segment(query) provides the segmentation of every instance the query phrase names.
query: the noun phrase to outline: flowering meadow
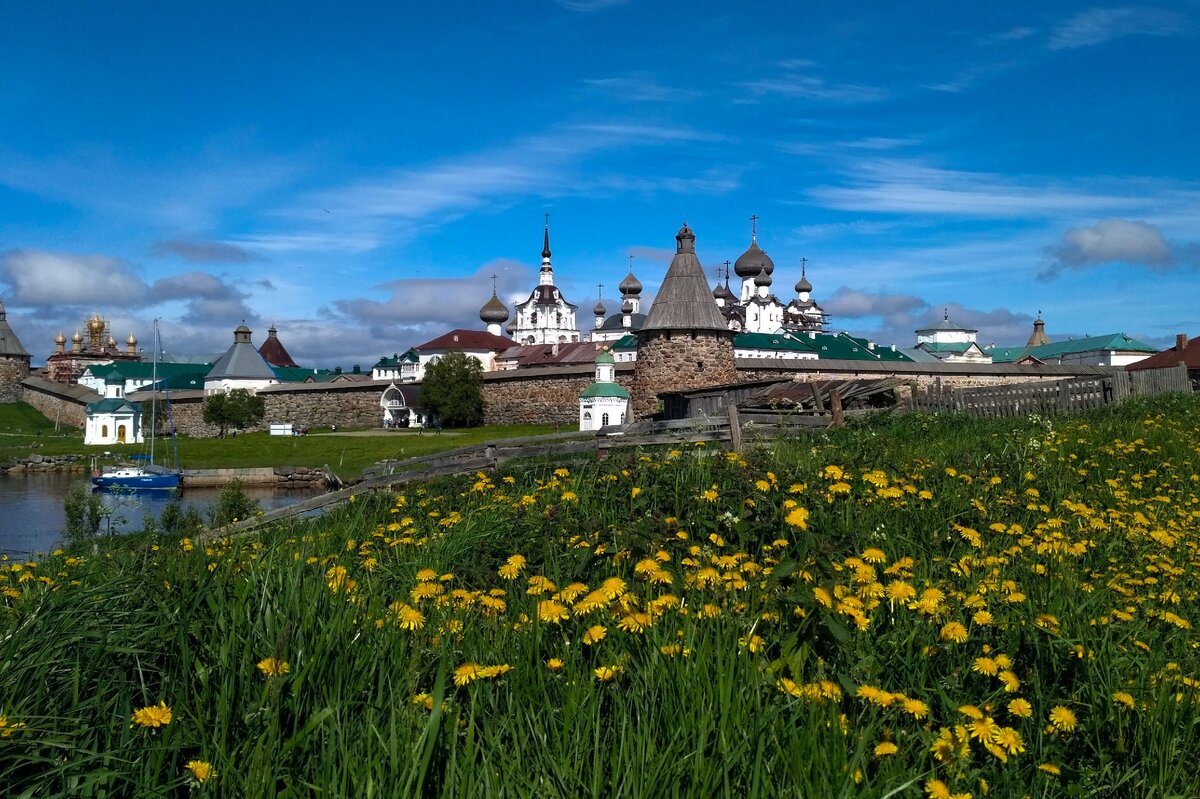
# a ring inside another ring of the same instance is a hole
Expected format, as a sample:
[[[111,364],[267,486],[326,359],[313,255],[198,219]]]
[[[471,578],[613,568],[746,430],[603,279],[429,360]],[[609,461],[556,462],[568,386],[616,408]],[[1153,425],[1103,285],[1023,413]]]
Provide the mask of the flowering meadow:
[[[1174,395],[1068,418],[987,420],[915,414],[782,441],[738,454],[701,444],[562,463],[513,463],[498,472],[432,482],[360,499],[322,517],[235,540],[200,542],[137,537],[0,566],[0,794],[33,797],[319,796],[754,797],[1191,797],[1200,764],[1200,401]]]

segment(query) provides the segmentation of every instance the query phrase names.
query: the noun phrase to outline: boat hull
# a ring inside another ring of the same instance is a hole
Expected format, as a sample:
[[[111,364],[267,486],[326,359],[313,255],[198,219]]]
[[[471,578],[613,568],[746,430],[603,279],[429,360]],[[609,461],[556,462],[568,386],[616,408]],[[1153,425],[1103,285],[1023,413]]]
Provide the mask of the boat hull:
[[[92,477],[92,484],[99,488],[116,488],[146,490],[168,490],[179,489],[181,482],[181,476],[175,472],[166,474],[116,475],[101,475]]]

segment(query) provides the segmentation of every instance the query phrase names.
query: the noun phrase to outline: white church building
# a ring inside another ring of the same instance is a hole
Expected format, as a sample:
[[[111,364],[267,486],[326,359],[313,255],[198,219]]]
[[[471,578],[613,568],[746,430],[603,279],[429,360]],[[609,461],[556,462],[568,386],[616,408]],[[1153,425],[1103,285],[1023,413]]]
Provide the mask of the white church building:
[[[143,443],[142,415],[140,406],[130,402],[125,397],[125,377],[115,370],[111,370],[105,378],[104,398],[88,404],[85,410],[84,445],[105,445],[135,443]]]

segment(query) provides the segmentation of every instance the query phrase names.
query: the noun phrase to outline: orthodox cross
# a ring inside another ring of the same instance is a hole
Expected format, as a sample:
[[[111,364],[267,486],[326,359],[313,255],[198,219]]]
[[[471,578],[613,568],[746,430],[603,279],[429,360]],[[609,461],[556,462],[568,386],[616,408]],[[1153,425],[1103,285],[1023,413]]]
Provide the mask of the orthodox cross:
[[[758,217],[756,214],[749,217],[752,222],[752,240],[756,240],[756,225]]]
[[[603,283],[599,283],[597,284],[598,290],[598,299],[602,299],[603,285]]]
[[[632,254],[628,254],[628,269],[631,274],[632,272],[632,260],[636,257]]]
[[[806,273],[806,267],[807,259],[804,257],[801,258],[802,270],[802,277],[804,277]]]
[[[494,273],[491,277],[493,282],[493,293],[496,294],[497,288],[497,280],[498,276]]]

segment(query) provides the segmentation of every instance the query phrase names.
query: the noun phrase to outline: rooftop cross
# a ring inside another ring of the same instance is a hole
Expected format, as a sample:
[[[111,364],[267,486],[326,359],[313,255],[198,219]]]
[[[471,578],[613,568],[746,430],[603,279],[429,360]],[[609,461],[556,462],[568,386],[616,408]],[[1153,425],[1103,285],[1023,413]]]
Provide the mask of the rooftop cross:
[[[752,241],[756,241],[756,225],[758,216],[755,214],[750,217],[750,221],[752,222]]]
[[[603,285],[603,283],[599,283],[597,284],[598,290],[598,299],[602,299]]]
[[[803,257],[801,258],[802,272],[802,277],[806,276],[806,268],[807,258]]]

